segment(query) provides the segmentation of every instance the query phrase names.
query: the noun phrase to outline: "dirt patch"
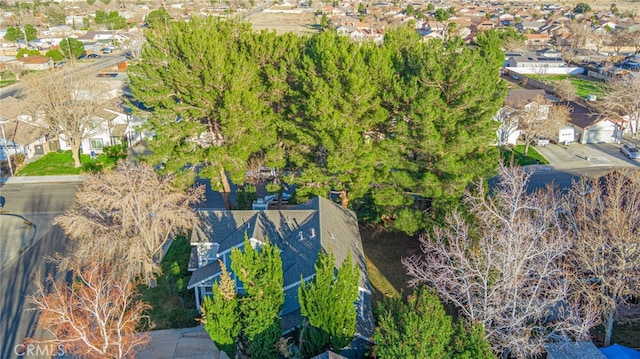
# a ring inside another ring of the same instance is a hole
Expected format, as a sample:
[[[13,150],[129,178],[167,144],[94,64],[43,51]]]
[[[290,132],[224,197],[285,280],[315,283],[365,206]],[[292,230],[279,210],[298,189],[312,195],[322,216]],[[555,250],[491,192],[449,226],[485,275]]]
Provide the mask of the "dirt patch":
[[[297,34],[313,34],[320,31],[320,19],[311,13],[282,13],[260,12],[249,17],[246,21],[250,22],[255,30],[264,30],[262,29],[274,30],[279,34],[290,32]]]

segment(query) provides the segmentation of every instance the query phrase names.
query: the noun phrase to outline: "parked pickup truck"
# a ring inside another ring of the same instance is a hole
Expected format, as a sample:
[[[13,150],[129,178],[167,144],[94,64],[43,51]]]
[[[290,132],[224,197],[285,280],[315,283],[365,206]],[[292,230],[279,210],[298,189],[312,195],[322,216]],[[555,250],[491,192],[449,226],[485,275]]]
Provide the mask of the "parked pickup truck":
[[[537,144],[539,146],[546,146],[550,144],[550,143],[549,139],[542,137],[538,137]]]

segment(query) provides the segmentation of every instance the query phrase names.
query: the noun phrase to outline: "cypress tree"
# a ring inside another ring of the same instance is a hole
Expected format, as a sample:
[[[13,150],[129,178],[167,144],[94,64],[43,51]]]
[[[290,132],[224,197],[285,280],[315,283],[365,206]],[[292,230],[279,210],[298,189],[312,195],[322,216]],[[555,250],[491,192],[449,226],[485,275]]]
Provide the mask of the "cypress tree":
[[[222,272],[220,282],[213,285],[213,298],[205,296],[203,303],[202,312],[204,328],[219,349],[223,351],[231,358],[235,357],[236,351],[236,340],[241,328],[241,323],[238,319],[240,313],[238,299],[236,295],[234,282],[224,263],[221,262]]]
[[[352,261],[351,253],[342,263],[336,274],[335,269],[335,258],[333,253],[320,252],[315,266],[316,272],[314,279],[309,283],[301,285],[298,292],[298,297],[302,315],[307,318],[310,328],[302,328],[307,331],[304,340],[309,342],[302,349],[304,355],[312,356],[328,349],[339,351],[350,343],[356,330],[357,317],[355,302],[358,297],[358,289],[359,273]]]

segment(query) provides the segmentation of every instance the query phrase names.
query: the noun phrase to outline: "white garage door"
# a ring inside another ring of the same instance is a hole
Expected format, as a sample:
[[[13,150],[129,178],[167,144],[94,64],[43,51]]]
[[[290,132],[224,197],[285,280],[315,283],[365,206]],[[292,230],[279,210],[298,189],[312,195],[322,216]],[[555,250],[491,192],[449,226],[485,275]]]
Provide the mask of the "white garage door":
[[[614,143],[613,131],[609,130],[590,130],[586,132],[585,143]]]

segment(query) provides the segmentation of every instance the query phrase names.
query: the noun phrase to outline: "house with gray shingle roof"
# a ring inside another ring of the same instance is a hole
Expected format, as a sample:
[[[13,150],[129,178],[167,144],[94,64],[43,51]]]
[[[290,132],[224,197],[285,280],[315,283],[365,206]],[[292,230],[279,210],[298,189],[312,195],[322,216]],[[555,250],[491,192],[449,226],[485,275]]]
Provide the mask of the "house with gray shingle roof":
[[[586,342],[570,342],[550,343],[545,346],[548,359],[607,359],[591,341]]]
[[[231,266],[230,252],[234,248],[243,249],[246,235],[252,245],[258,246],[267,240],[280,248],[283,267],[285,302],[280,314],[283,333],[289,333],[301,324],[301,315],[298,300],[298,288],[301,284],[301,277],[305,282],[313,279],[315,272],[315,265],[319,251],[332,252],[336,260],[337,269],[350,253],[360,272],[359,295],[356,305],[358,321],[355,336],[357,341],[369,341],[375,328],[370,299],[371,291],[366,269],[362,244],[357,219],[355,213],[327,199],[316,197],[306,202],[287,210],[236,210],[198,210],[201,223],[192,233],[191,240],[192,250],[188,269],[193,272],[187,288],[195,290],[196,304],[199,309],[205,295],[212,295],[212,287],[221,275],[220,261],[230,270]],[[243,293],[243,285],[231,271],[232,278],[236,279],[236,288],[239,293]]]

